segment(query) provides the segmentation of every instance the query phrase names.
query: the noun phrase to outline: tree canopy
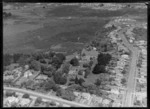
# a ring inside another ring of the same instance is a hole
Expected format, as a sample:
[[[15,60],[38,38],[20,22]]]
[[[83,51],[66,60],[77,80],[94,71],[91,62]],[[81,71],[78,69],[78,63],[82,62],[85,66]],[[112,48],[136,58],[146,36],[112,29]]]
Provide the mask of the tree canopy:
[[[79,62],[77,58],[73,58],[70,62],[71,65],[74,66],[79,66]]]
[[[105,73],[106,72],[105,67],[106,66],[102,65],[96,64],[96,65],[93,70],[93,73],[96,74]]]

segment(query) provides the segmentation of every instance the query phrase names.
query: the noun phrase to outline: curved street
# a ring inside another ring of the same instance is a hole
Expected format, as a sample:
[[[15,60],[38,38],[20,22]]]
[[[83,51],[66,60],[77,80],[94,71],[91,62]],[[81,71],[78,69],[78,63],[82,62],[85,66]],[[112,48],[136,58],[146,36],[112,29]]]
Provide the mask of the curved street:
[[[49,96],[36,92],[28,90],[21,89],[9,87],[4,87],[4,90],[11,90],[16,92],[25,93],[26,93],[33,96],[41,97],[45,99],[52,100],[58,102],[62,102],[60,103],[65,104],[77,107],[89,107],[89,106],[82,104],[71,101],[65,100],[60,98],[52,97],[54,96]]]

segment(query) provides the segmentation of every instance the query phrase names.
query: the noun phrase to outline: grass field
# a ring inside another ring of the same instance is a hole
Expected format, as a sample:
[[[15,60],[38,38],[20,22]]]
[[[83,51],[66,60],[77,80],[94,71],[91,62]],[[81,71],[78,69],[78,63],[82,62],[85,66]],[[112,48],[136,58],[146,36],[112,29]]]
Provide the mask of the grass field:
[[[114,11],[98,10],[94,10],[86,8],[81,8],[78,6],[56,6],[58,7],[53,6],[52,7],[43,9],[42,7],[34,7],[32,4],[31,8],[16,10],[8,10],[17,17],[13,17],[9,19],[5,19],[3,23],[4,24],[3,29],[3,40],[4,50],[3,48],[4,53],[24,52],[27,53],[44,50],[50,49],[51,47],[56,45],[61,44],[61,47],[58,49],[54,49],[57,51],[63,51],[71,53],[75,51],[75,50],[79,50],[82,49],[85,44],[89,42],[95,38],[95,33],[96,31],[100,31],[103,27],[109,20],[112,17],[116,16],[120,16],[126,14],[136,15],[141,14],[146,14],[145,10],[126,9],[124,10]],[[68,17],[68,16],[73,18],[69,20],[63,18]],[[45,18],[41,17],[45,15]]]

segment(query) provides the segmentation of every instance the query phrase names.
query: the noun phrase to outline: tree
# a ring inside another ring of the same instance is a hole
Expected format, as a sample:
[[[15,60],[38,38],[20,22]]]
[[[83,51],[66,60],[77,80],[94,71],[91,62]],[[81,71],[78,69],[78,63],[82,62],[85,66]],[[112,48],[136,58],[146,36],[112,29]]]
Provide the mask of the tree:
[[[56,70],[53,66],[49,65],[41,65],[41,72],[46,75],[50,77],[54,74]]]
[[[11,91],[6,91],[5,94],[6,97],[11,96],[15,96],[17,94],[15,92]]]
[[[20,57],[18,61],[18,64],[23,67],[27,64],[27,57],[24,55]]]
[[[90,65],[88,63],[84,63],[83,66],[85,68],[90,68]]]
[[[83,71],[84,70],[79,70],[78,75],[82,75]]]
[[[63,62],[66,58],[65,55],[61,53],[57,53],[56,56],[57,57],[59,57],[57,58]]]
[[[105,67],[106,66],[102,65],[96,64],[93,70],[93,74],[97,74],[104,73],[106,72]]]
[[[75,100],[75,96],[73,92],[74,91],[62,89],[59,91],[60,96],[64,99],[71,101]]]
[[[77,58],[73,58],[70,62],[71,65],[75,66],[79,66],[79,62]]]
[[[52,60],[52,64],[56,69],[60,68],[61,65],[63,61],[61,60],[57,57],[53,57]]]
[[[96,79],[96,82],[94,83],[96,86],[100,86],[101,84],[101,80],[100,79]]]
[[[51,106],[56,106],[56,103],[52,101],[49,103]]]
[[[54,86],[55,88],[55,83],[52,81],[50,80],[43,85],[45,86],[43,86],[46,91],[48,91],[52,89]]]
[[[67,77],[65,73],[64,75],[61,71],[57,71],[54,75],[53,78],[56,84],[61,84],[62,85],[66,84],[67,80]]]
[[[56,53],[52,51],[49,52],[49,57],[51,57],[51,58],[55,56]]]
[[[83,85],[81,84],[85,82],[86,81],[82,78],[79,78],[78,83],[81,87]]]
[[[98,56],[97,60],[99,65],[103,65],[106,66],[109,62],[111,59],[112,58],[110,54],[104,54],[100,53]]]
[[[44,64],[46,64],[47,63],[45,59],[40,59],[39,61]]]
[[[35,104],[40,104],[42,102],[42,98],[41,97],[37,97],[35,101]]]
[[[63,63],[62,72],[68,74],[69,72],[70,64],[69,63],[65,63],[64,65]]]
[[[36,71],[40,71],[41,70],[41,66],[40,62],[39,62],[35,60],[33,60],[29,65],[30,68]]]
[[[21,97],[24,98],[30,98],[29,94],[25,94]]]
[[[23,54],[15,53],[17,54],[13,54],[13,59],[14,63],[17,63],[21,56],[23,56]]]
[[[93,62],[94,64],[93,60],[90,60],[89,64],[92,68]]]
[[[4,54],[3,57],[3,65],[6,66],[11,64],[12,60],[12,55],[8,54]]]
[[[85,70],[85,74],[84,78],[88,78],[87,77],[91,72],[92,71],[88,68],[86,69]]]
[[[121,84],[125,84],[126,83],[126,79],[124,78],[121,79]]]
[[[123,69],[122,74],[126,74],[126,71],[124,70]]]

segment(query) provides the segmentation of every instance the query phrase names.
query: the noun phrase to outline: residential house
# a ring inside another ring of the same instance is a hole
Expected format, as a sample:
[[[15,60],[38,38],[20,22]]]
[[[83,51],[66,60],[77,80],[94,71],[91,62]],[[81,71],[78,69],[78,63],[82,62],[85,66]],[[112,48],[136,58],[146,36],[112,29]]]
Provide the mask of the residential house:
[[[89,105],[87,104],[89,104],[91,99],[91,95],[88,93],[82,93],[81,97],[82,95],[82,99],[80,101],[81,103]]]
[[[98,106],[99,103],[102,103],[103,98],[95,95],[92,95],[91,101],[90,105],[93,106]]]
[[[112,93],[108,95],[109,98],[115,101],[116,101],[116,100],[118,97],[119,96],[113,93]]]
[[[16,97],[12,96],[11,97],[7,97],[6,100],[5,104],[9,107],[11,107],[12,104],[17,103],[18,104],[20,100]]]
[[[102,103],[105,105],[109,105],[109,104],[111,101],[107,99],[104,99]]]
[[[28,78],[29,77],[33,75],[31,71],[29,70],[28,70],[24,73],[24,77]]]
[[[40,75],[36,77],[36,80],[47,80],[49,78],[47,77],[49,76],[45,75],[40,74]]]
[[[21,98],[19,102],[19,105],[23,107],[25,107],[29,106],[29,105],[31,101],[30,99],[25,98]]]
[[[116,89],[111,89],[111,91],[110,92],[115,94],[118,95],[119,95],[119,90],[115,88]]]

